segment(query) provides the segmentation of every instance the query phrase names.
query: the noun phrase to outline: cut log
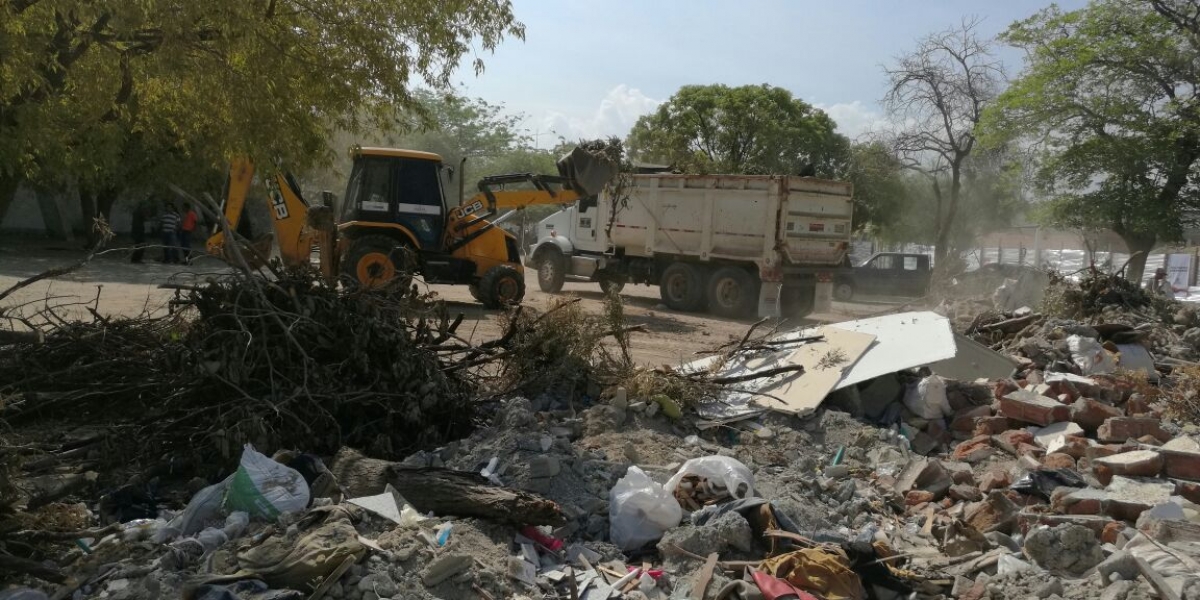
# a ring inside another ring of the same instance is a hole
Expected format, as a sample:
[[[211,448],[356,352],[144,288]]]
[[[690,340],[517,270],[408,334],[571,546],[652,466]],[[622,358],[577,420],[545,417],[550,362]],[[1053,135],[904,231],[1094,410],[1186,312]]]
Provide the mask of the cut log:
[[[563,525],[566,521],[560,507],[552,501],[532,493],[495,486],[476,473],[437,468],[409,468],[396,463],[366,457],[353,450],[343,448],[334,459],[330,469],[346,497],[355,497],[380,494],[389,483],[421,513],[432,512],[436,515],[471,517],[497,522],[526,525]]]
[[[63,583],[67,578],[59,569],[36,561],[0,553],[0,573],[7,573],[17,575],[29,575],[53,583]],[[2,579],[9,581],[17,581],[16,577],[3,577]]]
[[[1007,334],[1017,333],[1036,320],[1041,318],[1041,314],[1035,313],[986,325],[979,326],[978,330],[982,332],[987,332],[997,330]]]

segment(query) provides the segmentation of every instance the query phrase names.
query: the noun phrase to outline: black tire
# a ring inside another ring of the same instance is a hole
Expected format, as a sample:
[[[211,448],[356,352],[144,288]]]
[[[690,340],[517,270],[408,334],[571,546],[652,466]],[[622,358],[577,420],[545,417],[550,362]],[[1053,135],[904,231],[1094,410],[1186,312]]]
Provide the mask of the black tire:
[[[843,302],[848,302],[853,299],[855,292],[855,286],[851,281],[845,280],[839,280],[834,282],[833,299]]]
[[[558,249],[548,249],[541,252],[540,258],[537,262],[537,277],[540,290],[545,293],[557,293],[561,291],[565,282],[566,268],[566,257]]]
[[[407,285],[406,281],[411,281],[411,272],[407,272],[403,267],[403,248],[408,245],[387,236],[375,234],[369,234],[353,239],[343,259],[340,270],[343,283],[352,288],[362,287],[372,289],[400,283]],[[403,278],[401,282],[393,281],[399,276]]]
[[[709,311],[716,315],[729,318],[740,318],[748,316],[756,311],[759,297],[760,281],[746,269],[735,267],[721,267],[710,277],[707,288],[707,298]]]
[[[479,286],[473,283],[468,285],[469,292],[474,300],[482,303],[482,298],[480,292]]]
[[[496,309],[520,303],[526,291],[524,278],[517,269],[509,265],[499,265],[488,270],[480,280],[478,287],[480,299],[485,308]]]
[[[811,314],[815,307],[815,286],[784,287],[781,294],[781,313],[784,318],[793,319],[801,319]]]
[[[603,273],[598,276],[597,280],[602,291],[606,295],[611,293],[620,294],[627,282],[627,277],[621,275],[609,273]]]
[[[698,267],[689,263],[673,262],[664,270],[659,282],[660,296],[664,303],[673,310],[686,311],[698,311],[704,307],[705,297],[705,283],[704,272]]]

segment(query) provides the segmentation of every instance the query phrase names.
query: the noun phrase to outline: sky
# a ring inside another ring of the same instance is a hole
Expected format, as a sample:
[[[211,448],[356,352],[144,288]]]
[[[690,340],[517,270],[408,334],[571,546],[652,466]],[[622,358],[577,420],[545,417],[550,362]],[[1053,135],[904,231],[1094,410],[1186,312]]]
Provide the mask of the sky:
[[[459,88],[466,94],[504,105],[509,111],[527,116],[523,125],[541,148],[551,146],[561,137],[569,141],[612,135],[624,137],[638,117],[651,111],[683,85],[721,83],[733,86],[764,83],[789,89],[796,96],[826,111],[838,123],[840,132],[854,138],[885,120],[879,101],[887,89],[882,67],[912,48],[925,35],[957,25],[965,17],[981,17],[980,33],[991,37],[1050,4],[1044,0],[513,0],[515,14],[526,25],[526,40],[506,40],[492,53],[477,54],[485,63],[485,72],[477,77],[469,68],[458,71]],[[1021,53],[1008,47],[998,54],[1013,75],[1021,69]],[[1059,0],[1058,5],[1067,11],[1083,7],[1086,0]]]

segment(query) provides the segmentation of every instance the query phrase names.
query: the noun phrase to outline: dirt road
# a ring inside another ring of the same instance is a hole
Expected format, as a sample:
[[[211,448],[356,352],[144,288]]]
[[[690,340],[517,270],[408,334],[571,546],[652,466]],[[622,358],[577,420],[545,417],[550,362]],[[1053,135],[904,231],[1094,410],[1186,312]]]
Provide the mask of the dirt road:
[[[191,266],[165,265],[155,262],[157,251],[149,250],[146,264],[129,264],[126,251],[113,251],[99,256],[79,270],[60,277],[38,282],[17,292],[0,303],[26,313],[37,310],[50,297],[55,304],[78,303],[66,308],[66,314],[84,317],[90,307],[106,316],[165,315],[174,292],[159,286],[172,283],[189,284],[226,271],[222,262],[206,257],[200,258]],[[682,313],[670,310],[661,304],[657,287],[630,285],[621,293],[629,325],[643,325],[649,333],[635,334],[632,347],[635,361],[653,365],[676,365],[694,358],[695,353],[741,337],[751,321],[730,320],[703,314]],[[0,242],[0,290],[52,268],[70,264],[85,256],[77,247],[69,248],[60,243],[20,240]],[[499,311],[487,311],[473,301],[465,286],[427,286],[466,317],[458,332],[478,342],[499,336]],[[602,307],[602,295],[597,285],[568,283],[560,295],[545,294],[538,290],[534,274],[527,271],[526,305],[538,310],[547,310],[558,296],[582,296],[585,310],[598,312]],[[888,311],[888,305],[840,304],[834,306],[836,313],[812,315],[802,323],[834,322]]]

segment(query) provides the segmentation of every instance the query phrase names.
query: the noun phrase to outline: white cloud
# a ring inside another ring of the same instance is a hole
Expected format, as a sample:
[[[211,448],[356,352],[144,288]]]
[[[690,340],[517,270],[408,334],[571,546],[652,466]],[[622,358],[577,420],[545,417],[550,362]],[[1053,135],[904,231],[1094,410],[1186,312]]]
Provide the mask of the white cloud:
[[[658,107],[663,101],[651,98],[636,88],[632,88],[625,84],[619,84],[609,91],[601,101],[598,108],[590,115],[572,115],[554,111],[548,113],[542,121],[541,131],[553,131],[556,135],[570,141],[581,139],[593,139],[610,136],[625,137],[639,117],[649,113]]]
[[[856,100],[852,102],[829,104],[814,103],[814,106],[826,112],[837,124],[838,131],[852,140],[856,140],[866,133],[883,130],[888,127],[889,121],[884,114],[865,105],[860,101]]]

